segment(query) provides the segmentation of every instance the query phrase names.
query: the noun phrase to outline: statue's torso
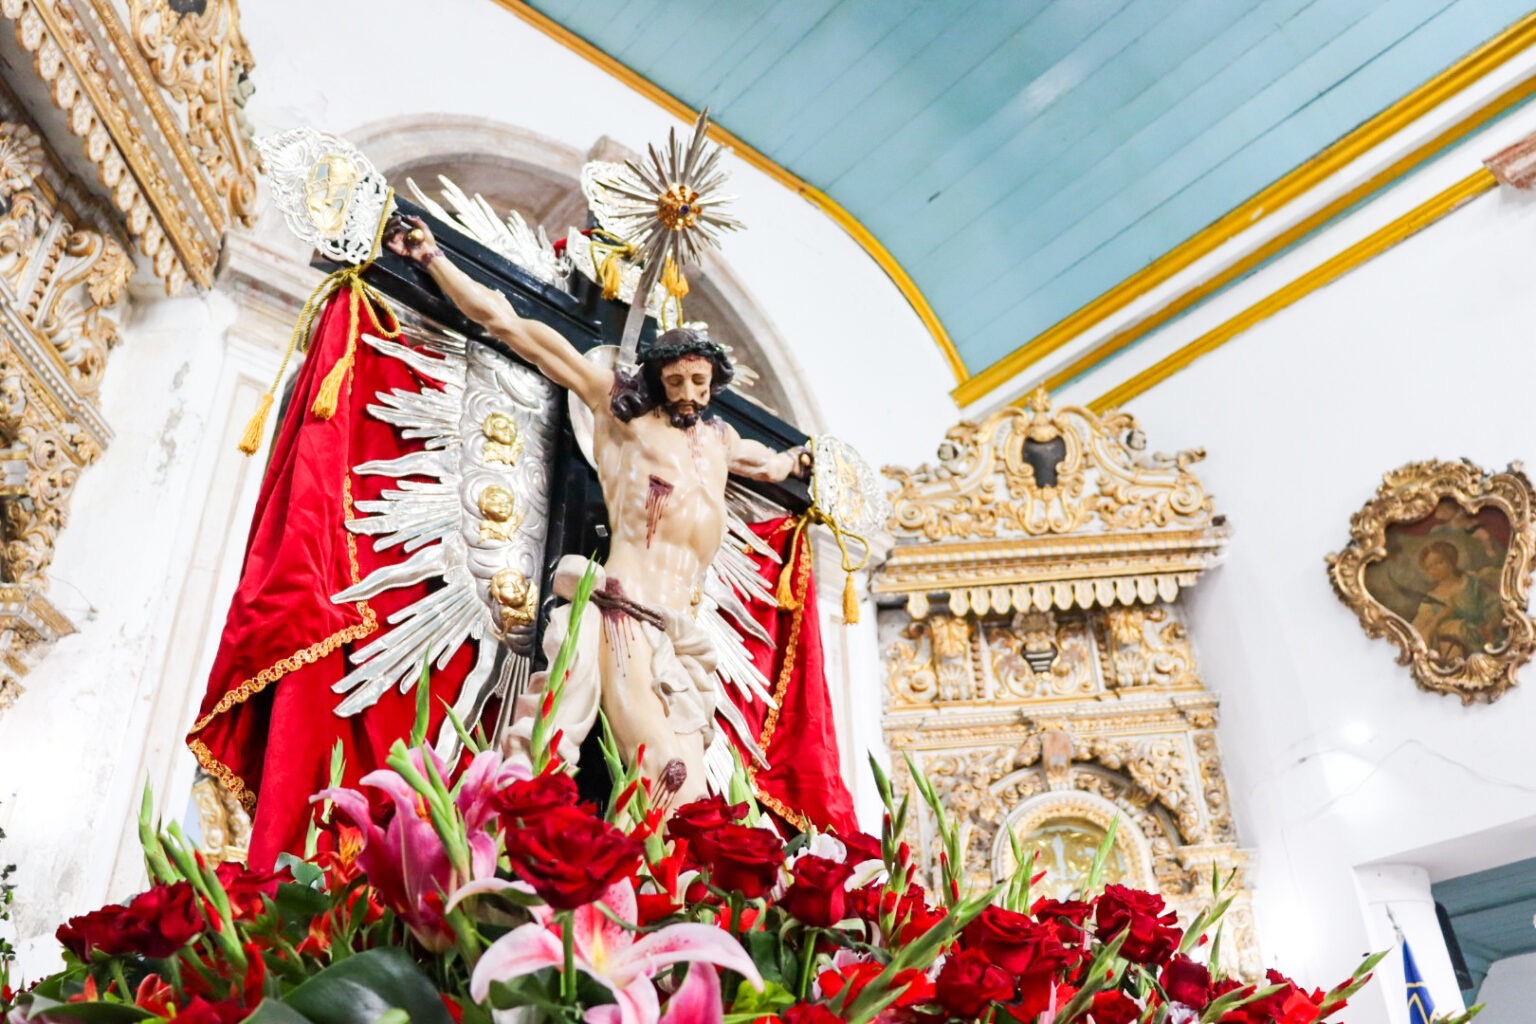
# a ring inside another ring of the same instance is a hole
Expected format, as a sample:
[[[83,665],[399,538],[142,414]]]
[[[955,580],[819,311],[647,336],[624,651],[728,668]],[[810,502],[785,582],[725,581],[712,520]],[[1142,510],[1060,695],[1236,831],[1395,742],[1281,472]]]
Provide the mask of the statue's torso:
[[[604,411],[595,417],[594,456],[608,512],[611,535],[610,554],[604,566],[610,578],[619,581],[629,599],[682,612],[690,608],[706,568],[718,550],[725,530],[725,492],[728,470],[728,428],[713,420],[702,420],[688,431],[672,426],[665,416],[653,411],[624,425]]]

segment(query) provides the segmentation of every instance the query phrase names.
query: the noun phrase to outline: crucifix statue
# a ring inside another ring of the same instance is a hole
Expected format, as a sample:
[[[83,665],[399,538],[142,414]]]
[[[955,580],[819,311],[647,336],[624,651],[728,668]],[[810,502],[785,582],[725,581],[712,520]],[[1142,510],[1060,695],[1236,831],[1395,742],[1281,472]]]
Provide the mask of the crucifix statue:
[[[518,316],[504,295],[473,280],[444,255],[423,219],[398,217],[385,232],[385,246],[421,265],[462,312],[586,406],[593,413],[593,456],[609,518],[610,548],[579,635],[578,655],[555,722],[564,732],[563,756],[572,761],[601,707],[626,755],[644,750],[639,769],[655,786],[682,803],[706,792],[705,754],[713,739],[715,714],[722,696],[712,674],[716,662],[712,644],[692,619],[707,569],[725,537],[727,474],[772,482],[809,474],[812,459],[803,447],[781,453],[739,435],[731,425],[709,416],[708,405],[734,376],[730,359],[721,347],[690,328],[673,328],[641,351],[637,371],[612,370],[588,359],[549,325]],[[567,556],[555,573],[556,593],[568,600],[585,568],[580,556]],[[546,651],[557,649],[569,627],[569,607],[556,610],[544,635]],[[526,743],[530,727],[527,715],[512,726],[512,744]]]

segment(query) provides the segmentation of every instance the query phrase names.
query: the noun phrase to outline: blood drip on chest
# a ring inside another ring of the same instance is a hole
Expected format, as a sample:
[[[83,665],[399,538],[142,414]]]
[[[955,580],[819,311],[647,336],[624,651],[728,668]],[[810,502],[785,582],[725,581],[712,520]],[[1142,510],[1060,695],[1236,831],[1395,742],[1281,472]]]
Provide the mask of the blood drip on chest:
[[[650,475],[646,503],[647,526],[646,531],[646,546],[650,546],[665,510],[666,503],[674,490],[674,485],[654,475]]]

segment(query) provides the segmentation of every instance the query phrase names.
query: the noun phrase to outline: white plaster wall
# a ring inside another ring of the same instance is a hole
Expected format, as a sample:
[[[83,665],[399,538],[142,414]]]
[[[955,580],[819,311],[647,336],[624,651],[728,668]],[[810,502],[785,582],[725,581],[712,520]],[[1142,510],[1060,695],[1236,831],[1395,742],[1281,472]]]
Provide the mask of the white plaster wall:
[[[1385,641],[1369,641],[1329,587],[1322,556],[1347,542],[1349,516],[1374,492],[1383,472],[1413,460],[1466,457],[1491,470],[1536,455],[1531,328],[1536,303],[1529,276],[1536,245],[1536,201],[1502,190],[1480,199],[1210,354],[1131,403],[1155,448],[1206,447],[1201,476],[1237,529],[1228,561],[1190,593],[1191,627],[1208,684],[1223,697],[1222,743],[1241,840],[1255,850],[1260,934],[1269,960],[1321,986],[1343,977],[1364,952],[1390,942],[1373,920],[1354,867],[1379,862],[1414,864],[1414,852],[1536,816],[1530,725],[1536,712],[1536,684],[1528,679],[1492,707],[1420,692]],[[1349,1017],[1356,1024],[1405,1020],[1400,988],[1376,983]],[[1481,845],[1459,851],[1457,873],[1501,862],[1478,863]],[[1414,940],[1421,966],[1444,955]],[[1254,285],[1256,296],[1284,282],[1270,278]],[[1435,991],[1444,1006],[1456,993]]]
[[[1479,993],[1479,999],[1486,1007],[1477,1019],[1479,1024],[1528,1024],[1532,1016],[1532,1007],[1536,1007],[1536,953],[1499,960],[1491,968]]]
[[[276,360],[273,354],[225,338],[236,311],[228,298],[216,294],[175,300],[135,294],[105,380],[101,402],[117,435],[99,462],[81,474],[50,571],[50,597],[78,626],[23,680],[28,691],[0,721],[0,820],[7,833],[0,858],[18,863],[15,932],[21,941],[22,967],[31,977],[54,962],[52,932],[63,919],[139,890],[144,878],[132,831],[143,786],[151,784],[167,818],[181,818],[195,765],[180,741],[201,696],[197,663],[208,643],[196,623],[216,603],[205,594],[199,608],[181,605],[203,577],[231,574],[224,542],[233,533],[237,560],[254,496],[249,463],[233,451],[234,440]]]

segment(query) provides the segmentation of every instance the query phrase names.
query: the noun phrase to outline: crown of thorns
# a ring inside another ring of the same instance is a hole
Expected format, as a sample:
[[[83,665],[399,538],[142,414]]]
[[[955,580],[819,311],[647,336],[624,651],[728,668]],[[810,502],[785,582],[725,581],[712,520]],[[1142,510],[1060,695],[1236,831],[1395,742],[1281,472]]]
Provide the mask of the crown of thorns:
[[[711,383],[711,392],[717,394],[728,386],[734,376],[734,366],[724,348],[698,332],[684,328],[675,328],[658,337],[655,342],[638,353],[638,358],[642,367],[658,371],[666,365],[679,359],[691,357],[701,357],[709,359],[715,365]]]

